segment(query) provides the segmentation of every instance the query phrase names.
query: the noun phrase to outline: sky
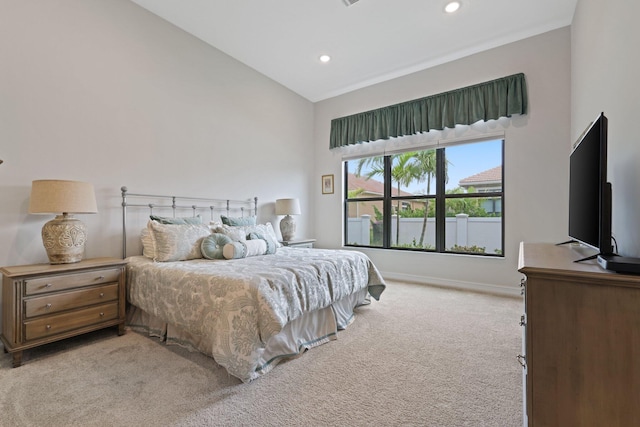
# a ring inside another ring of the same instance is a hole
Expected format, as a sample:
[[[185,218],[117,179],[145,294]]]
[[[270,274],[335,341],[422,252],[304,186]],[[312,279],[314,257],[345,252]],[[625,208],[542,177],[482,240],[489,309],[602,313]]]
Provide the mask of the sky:
[[[452,189],[457,187],[460,180],[483,171],[491,169],[502,164],[502,140],[491,141],[447,147],[445,151],[449,162],[448,170],[449,180],[446,189]]]
[[[502,140],[493,140],[474,143],[468,143],[446,147],[445,152],[449,162],[448,169],[449,180],[446,186],[447,190],[455,188],[459,186],[459,181],[463,179],[476,174],[493,168],[502,164]],[[420,193],[426,191],[426,183],[411,185],[403,190],[413,193]],[[349,161],[350,171],[355,171],[358,161]],[[432,181],[431,189],[433,194],[435,190],[435,181]],[[382,177],[374,177],[377,181],[382,181]],[[362,175],[366,174],[366,170],[362,170]]]

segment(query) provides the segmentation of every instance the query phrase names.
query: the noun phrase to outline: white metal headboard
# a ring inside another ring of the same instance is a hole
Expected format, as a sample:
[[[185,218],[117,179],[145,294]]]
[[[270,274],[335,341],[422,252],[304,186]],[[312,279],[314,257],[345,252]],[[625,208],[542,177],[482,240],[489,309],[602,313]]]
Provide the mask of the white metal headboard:
[[[148,209],[149,215],[153,215],[153,209],[171,209],[173,217],[179,216],[179,212],[190,212],[193,217],[208,211],[210,216],[210,220],[218,220],[220,214],[224,213],[228,216],[234,215],[244,217],[258,214],[258,198],[241,200],[178,196],[168,195],[160,195],[137,193],[129,193],[126,186],[121,186],[122,200],[122,221],[123,233],[122,237],[123,241],[122,251],[123,259],[127,257],[127,210],[131,208],[141,208]],[[136,203],[129,203],[128,198],[134,199]]]

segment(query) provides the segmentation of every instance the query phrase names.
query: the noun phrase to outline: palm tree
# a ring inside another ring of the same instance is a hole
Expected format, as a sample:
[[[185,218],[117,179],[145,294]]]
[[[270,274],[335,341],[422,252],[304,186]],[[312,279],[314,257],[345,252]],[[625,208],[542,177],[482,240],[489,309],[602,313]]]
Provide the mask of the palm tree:
[[[348,191],[348,197],[349,199],[353,198],[357,198],[360,194],[364,193],[365,190],[362,188],[356,188],[358,189],[353,189]]]
[[[412,159],[413,153],[404,153],[391,156],[392,166],[391,173],[393,182],[397,183],[397,194],[400,196],[401,186],[409,185],[415,178],[415,172],[412,165]],[[359,159],[356,171],[356,176],[361,176],[363,168],[369,169],[365,176],[368,179],[379,175],[384,176],[384,157],[381,156]],[[396,220],[396,245],[399,245],[399,233],[401,200],[398,200],[396,208],[397,213]]]
[[[348,198],[351,199],[356,198],[365,191],[363,188],[356,188],[358,189],[349,190],[348,193]],[[356,216],[357,217],[361,216],[359,214],[359,203],[355,203],[356,207],[355,217]],[[351,211],[349,208],[349,217],[351,217]]]
[[[427,188],[426,189],[426,195],[430,194],[431,181],[436,173],[436,153],[435,149],[413,152],[414,168],[416,175],[415,177],[416,181],[421,182],[426,181]],[[422,247],[425,239],[427,226],[429,206],[430,199],[428,197],[425,201],[425,205],[421,235],[419,241],[419,247]]]
[[[420,183],[426,181],[426,195],[429,195],[431,190],[431,182],[434,178],[436,174],[436,149],[431,149],[413,152],[408,152],[391,156],[392,168],[391,173],[393,182],[397,183],[397,194],[399,197],[402,186],[407,186],[414,182]],[[360,176],[364,167],[370,170],[366,175],[367,179],[379,175],[384,176],[384,156],[359,159],[355,175]],[[430,199],[426,198],[423,221],[421,234],[418,246],[422,247],[426,236],[427,224]],[[396,245],[399,244],[400,205],[402,201],[398,200],[397,206],[396,231]],[[447,167],[449,162],[445,162],[445,184],[448,180]]]

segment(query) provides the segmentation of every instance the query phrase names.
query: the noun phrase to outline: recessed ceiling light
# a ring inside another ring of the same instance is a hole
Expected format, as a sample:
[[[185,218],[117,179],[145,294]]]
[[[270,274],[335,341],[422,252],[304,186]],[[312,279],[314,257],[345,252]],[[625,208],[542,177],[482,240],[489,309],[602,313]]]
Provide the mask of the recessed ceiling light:
[[[332,58],[328,55],[324,54],[319,57],[319,60],[324,63],[326,63],[330,61],[331,59]]]
[[[447,4],[445,7],[445,12],[450,13],[452,13],[456,11],[460,8],[461,4],[461,3],[457,1],[453,1],[448,3]]]

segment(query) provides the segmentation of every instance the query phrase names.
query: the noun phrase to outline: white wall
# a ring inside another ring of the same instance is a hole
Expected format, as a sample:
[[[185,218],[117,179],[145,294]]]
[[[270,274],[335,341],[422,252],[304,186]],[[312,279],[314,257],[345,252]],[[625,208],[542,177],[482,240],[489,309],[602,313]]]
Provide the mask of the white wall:
[[[272,202],[278,197],[300,197],[304,214],[298,218],[298,235],[317,238],[320,247],[340,247],[342,240],[342,187],[340,154],[328,150],[330,119],[433,94],[519,72],[526,74],[529,91],[529,114],[506,121],[491,122],[479,130],[502,131],[506,134],[505,185],[505,260],[438,254],[400,253],[378,250],[365,250],[384,273],[429,282],[516,286],[521,276],[516,272],[518,243],[522,240],[555,242],[566,238],[569,144],[598,112],[605,111],[610,121],[610,175],[614,190],[614,230],[631,230],[617,238],[622,253],[640,257],[640,238],[635,213],[640,211],[640,198],[636,197],[638,139],[631,127],[637,95],[638,58],[630,43],[640,35],[633,21],[640,5],[622,0],[604,3],[594,0],[579,0],[573,27],[557,30],[321,102],[315,105],[128,1],[36,0],[24,1],[0,0],[0,57],[0,159],[0,266],[47,261],[39,231],[48,217],[27,214],[30,185],[33,179],[53,178],[86,180],[95,184],[100,214],[82,216],[90,231],[87,256],[120,256],[120,186],[127,185],[131,191],[149,192],[165,191],[194,196],[260,197],[260,220],[276,222]],[[335,194],[321,195],[321,175],[335,174]]]
[[[126,184],[131,192],[167,193],[189,196],[260,199],[259,220],[279,225],[274,213],[274,199],[282,197],[300,197],[304,215],[298,218],[299,235],[308,235],[313,225],[312,199],[308,195],[317,184],[308,171],[313,169],[312,148],[313,104],[271,80],[127,0],[32,0],[26,1],[0,0],[0,158],[5,162],[0,167],[0,266],[48,262],[40,236],[41,226],[51,217],[27,214],[32,179],[67,179],[89,181],[95,185],[99,214],[80,217],[90,229],[86,257],[121,255],[121,222],[120,187]]]
[[[608,179],[612,182],[613,200],[613,232],[618,244],[618,252],[625,256],[640,257],[640,136],[637,131],[640,91],[640,56],[637,51],[640,38],[640,27],[636,21],[640,13],[640,2],[628,0],[579,0],[572,25],[572,125],[571,130],[572,140],[576,140],[586,126],[602,111],[608,118]]]
[[[343,191],[341,155],[328,149],[331,119],[451,90],[520,72],[526,75],[529,98],[529,111],[527,115],[476,126],[479,130],[489,132],[504,131],[506,137],[505,152],[505,259],[493,259],[456,255],[413,253],[368,249],[364,250],[388,277],[400,277],[416,281],[466,286],[505,287],[509,290],[517,286],[521,276],[517,271],[519,241],[559,242],[567,239],[568,159],[570,147],[570,28],[566,27],[367,88],[317,103],[315,111],[315,173],[316,237],[321,247],[340,247],[342,240],[341,212]],[[336,192],[332,195],[321,195],[320,176],[333,173],[336,178]],[[446,133],[445,138],[473,132],[459,131]]]

